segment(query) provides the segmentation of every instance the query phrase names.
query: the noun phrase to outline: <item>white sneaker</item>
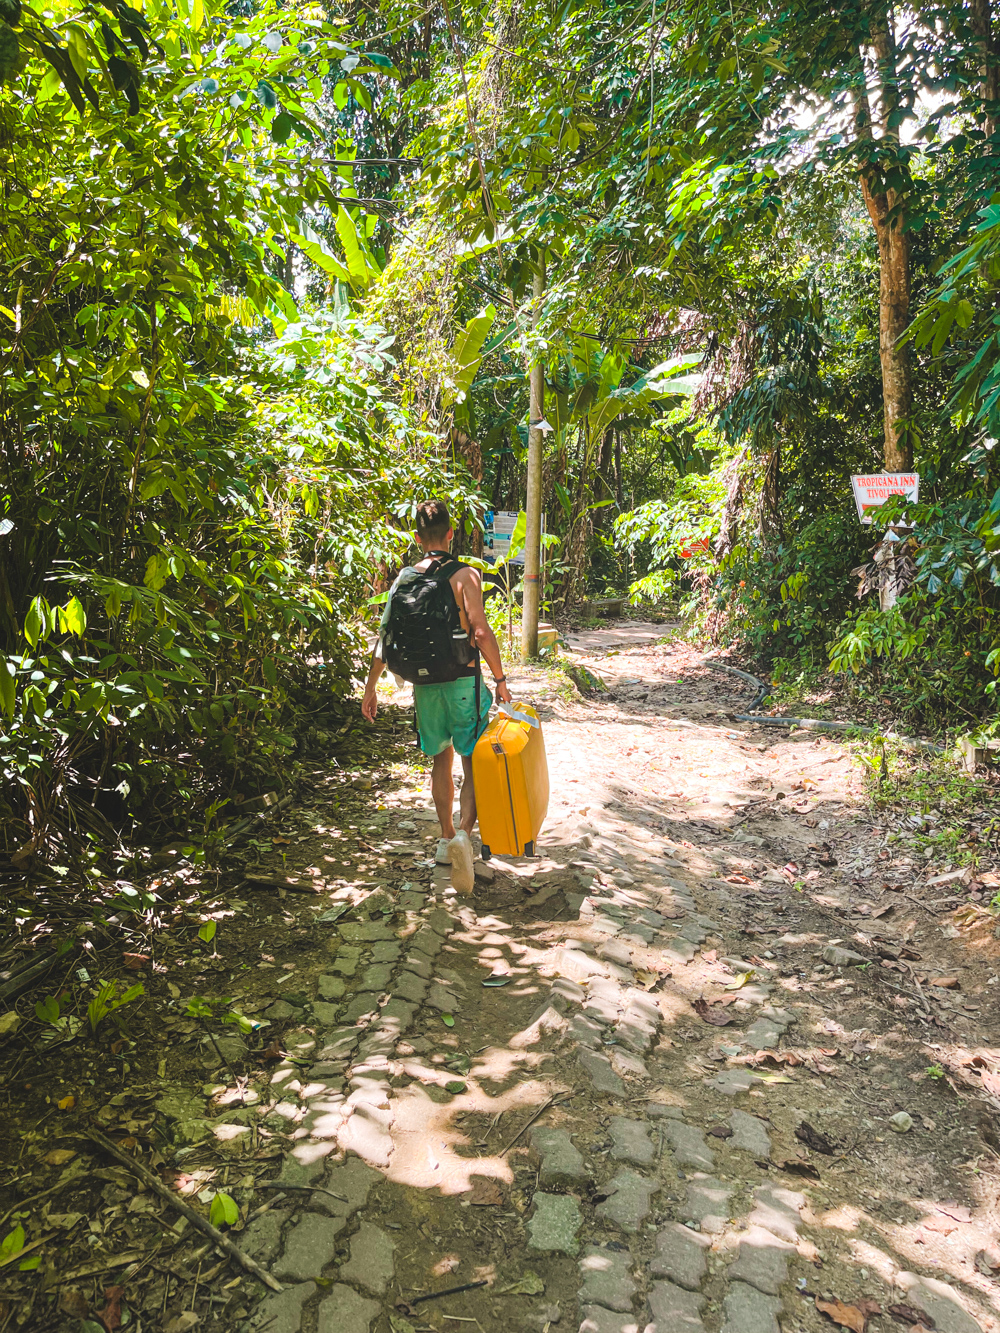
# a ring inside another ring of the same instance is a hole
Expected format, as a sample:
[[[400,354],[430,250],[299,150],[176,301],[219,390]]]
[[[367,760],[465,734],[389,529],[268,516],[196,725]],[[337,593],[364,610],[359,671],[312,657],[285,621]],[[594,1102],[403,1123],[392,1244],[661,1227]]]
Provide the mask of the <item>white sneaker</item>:
[[[435,857],[435,862],[440,865],[450,865],[452,860],[450,848],[450,840],[441,837],[438,841]]]
[[[456,893],[464,895],[472,895],[474,888],[474,875],[473,852],[471,841],[467,832],[460,830],[450,842],[451,868],[451,884]]]

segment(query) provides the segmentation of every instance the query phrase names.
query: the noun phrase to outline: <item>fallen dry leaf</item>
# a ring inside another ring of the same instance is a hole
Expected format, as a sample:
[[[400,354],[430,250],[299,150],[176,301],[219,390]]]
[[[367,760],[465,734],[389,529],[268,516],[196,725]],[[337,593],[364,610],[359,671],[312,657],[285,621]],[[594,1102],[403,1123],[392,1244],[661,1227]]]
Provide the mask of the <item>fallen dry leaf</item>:
[[[835,1147],[829,1138],[818,1131],[806,1122],[802,1122],[794,1131],[795,1137],[805,1144],[809,1149],[831,1156],[835,1154]]]
[[[80,1291],[71,1289],[62,1291],[59,1296],[58,1307],[59,1312],[77,1319],[87,1319],[89,1312],[89,1302]]]
[[[819,1171],[809,1162],[798,1159],[791,1159],[778,1163],[779,1169],[791,1174],[818,1181],[822,1180]]]
[[[469,1202],[474,1206],[495,1206],[503,1204],[503,1194],[495,1181],[487,1177],[478,1175],[472,1177],[472,1187],[468,1196]]]
[[[847,1305],[838,1300],[827,1301],[817,1298],[814,1303],[817,1309],[828,1316],[834,1323],[855,1333],[864,1333],[867,1321],[865,1314],[855,1305]]]
[[[728,1125],[720,1125],[709,1129],[706,1133],[710,1136],[725,1140],[733,1136],[734,1131]]]
[[[934,1330],[935,1322],[929,1315],[923,1314],[913,1307],[903,1304],[895,1304],[887,1307],[886,1313],[895,1320],[900,1323],[920,1326],[926,1329]]]
[[[45,1155],[43,1160],[46,1164],[57,1166],[65,1164],[72,1160],[76,1155],[75,1150],[65,1149],[54,1149]]]
[[[727,1025],[733,1021],[732,1017],[726,1014],[721,1007],[712,1006],[701,996],[692,1002],[692,1007],[702,1020],[710,1025],[721,1026]]]
[[[136,971],[142,970],[150,961],[150,956],[138,953],[125,953],[123,956],[123,962],[126,969]]]
[[[200,1321],[200,1315],[194,1311],[185,1311],[173,1317],[167,1324],[164,1333],[189,1333]]]
[[[58,1109],[65,1111],[72,1110],[76,1104],[76,1099],[74,1095],[68,1095],[57,1102]]]
[[[97,1313],[109,1333],[115,1333],[122,1325],[121,1302],[125,1293],[125,1287],[118,1285],[104,1288],[105,1306]]]
[[[949,989],[957,988],[959,984],[959,978],[956,976],[942,976],[931,979],[929,984],[935,987]]]

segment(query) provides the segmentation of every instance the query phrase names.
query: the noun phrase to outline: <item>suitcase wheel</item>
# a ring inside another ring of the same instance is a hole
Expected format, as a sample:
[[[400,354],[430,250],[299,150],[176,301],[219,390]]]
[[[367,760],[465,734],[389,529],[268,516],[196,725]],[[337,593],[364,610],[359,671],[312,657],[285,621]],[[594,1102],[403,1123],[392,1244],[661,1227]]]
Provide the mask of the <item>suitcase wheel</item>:
[[[534,840],[525,843],[524,850],[524,854],[526,857],[530,857],[534,856]]]
[[[484,862],[488,862],[491,857],[491,850],[488,846],[484,844],[481,849],[481,858]]]

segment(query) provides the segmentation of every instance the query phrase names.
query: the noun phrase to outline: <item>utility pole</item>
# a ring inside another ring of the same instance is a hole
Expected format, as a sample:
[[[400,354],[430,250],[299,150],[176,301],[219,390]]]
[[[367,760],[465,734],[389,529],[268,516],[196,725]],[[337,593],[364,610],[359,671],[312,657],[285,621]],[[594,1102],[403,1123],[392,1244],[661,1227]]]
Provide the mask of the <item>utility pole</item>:
[[[537,656],[540,595],[541,513],[544,433],[542,427],[544,416],[544,365],[541,353],[535,350],[529,371],[530,383],[525,531],[521,658],[525,662]],[[534,308],[532,322],[533,329],[539,323],[545,287],[545,273],[543,253],[539,250],[533,280]]]

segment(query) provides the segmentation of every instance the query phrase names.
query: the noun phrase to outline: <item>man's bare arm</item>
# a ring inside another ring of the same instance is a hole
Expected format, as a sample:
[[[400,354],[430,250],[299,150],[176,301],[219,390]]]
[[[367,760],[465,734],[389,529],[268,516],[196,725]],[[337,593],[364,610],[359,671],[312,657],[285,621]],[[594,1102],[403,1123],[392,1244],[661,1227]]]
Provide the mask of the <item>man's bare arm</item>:
[[[373,722],[377,712],[377,704],[376,685],[384,670],[384,663],[378,655],[378,649],[382,641],[380,639],[373,651],[368,678],[366,684],[361,708],[363,716]]]
[[[465,613],[473,640],[482,653],[491,672],[497,682],[497,697],[500,702],[509,702],[512,697],[506,683],[499,646],[494,633],[486,617],[482,593],[482,584],[479,572],[471,568],[463,572],[462,587]]]

